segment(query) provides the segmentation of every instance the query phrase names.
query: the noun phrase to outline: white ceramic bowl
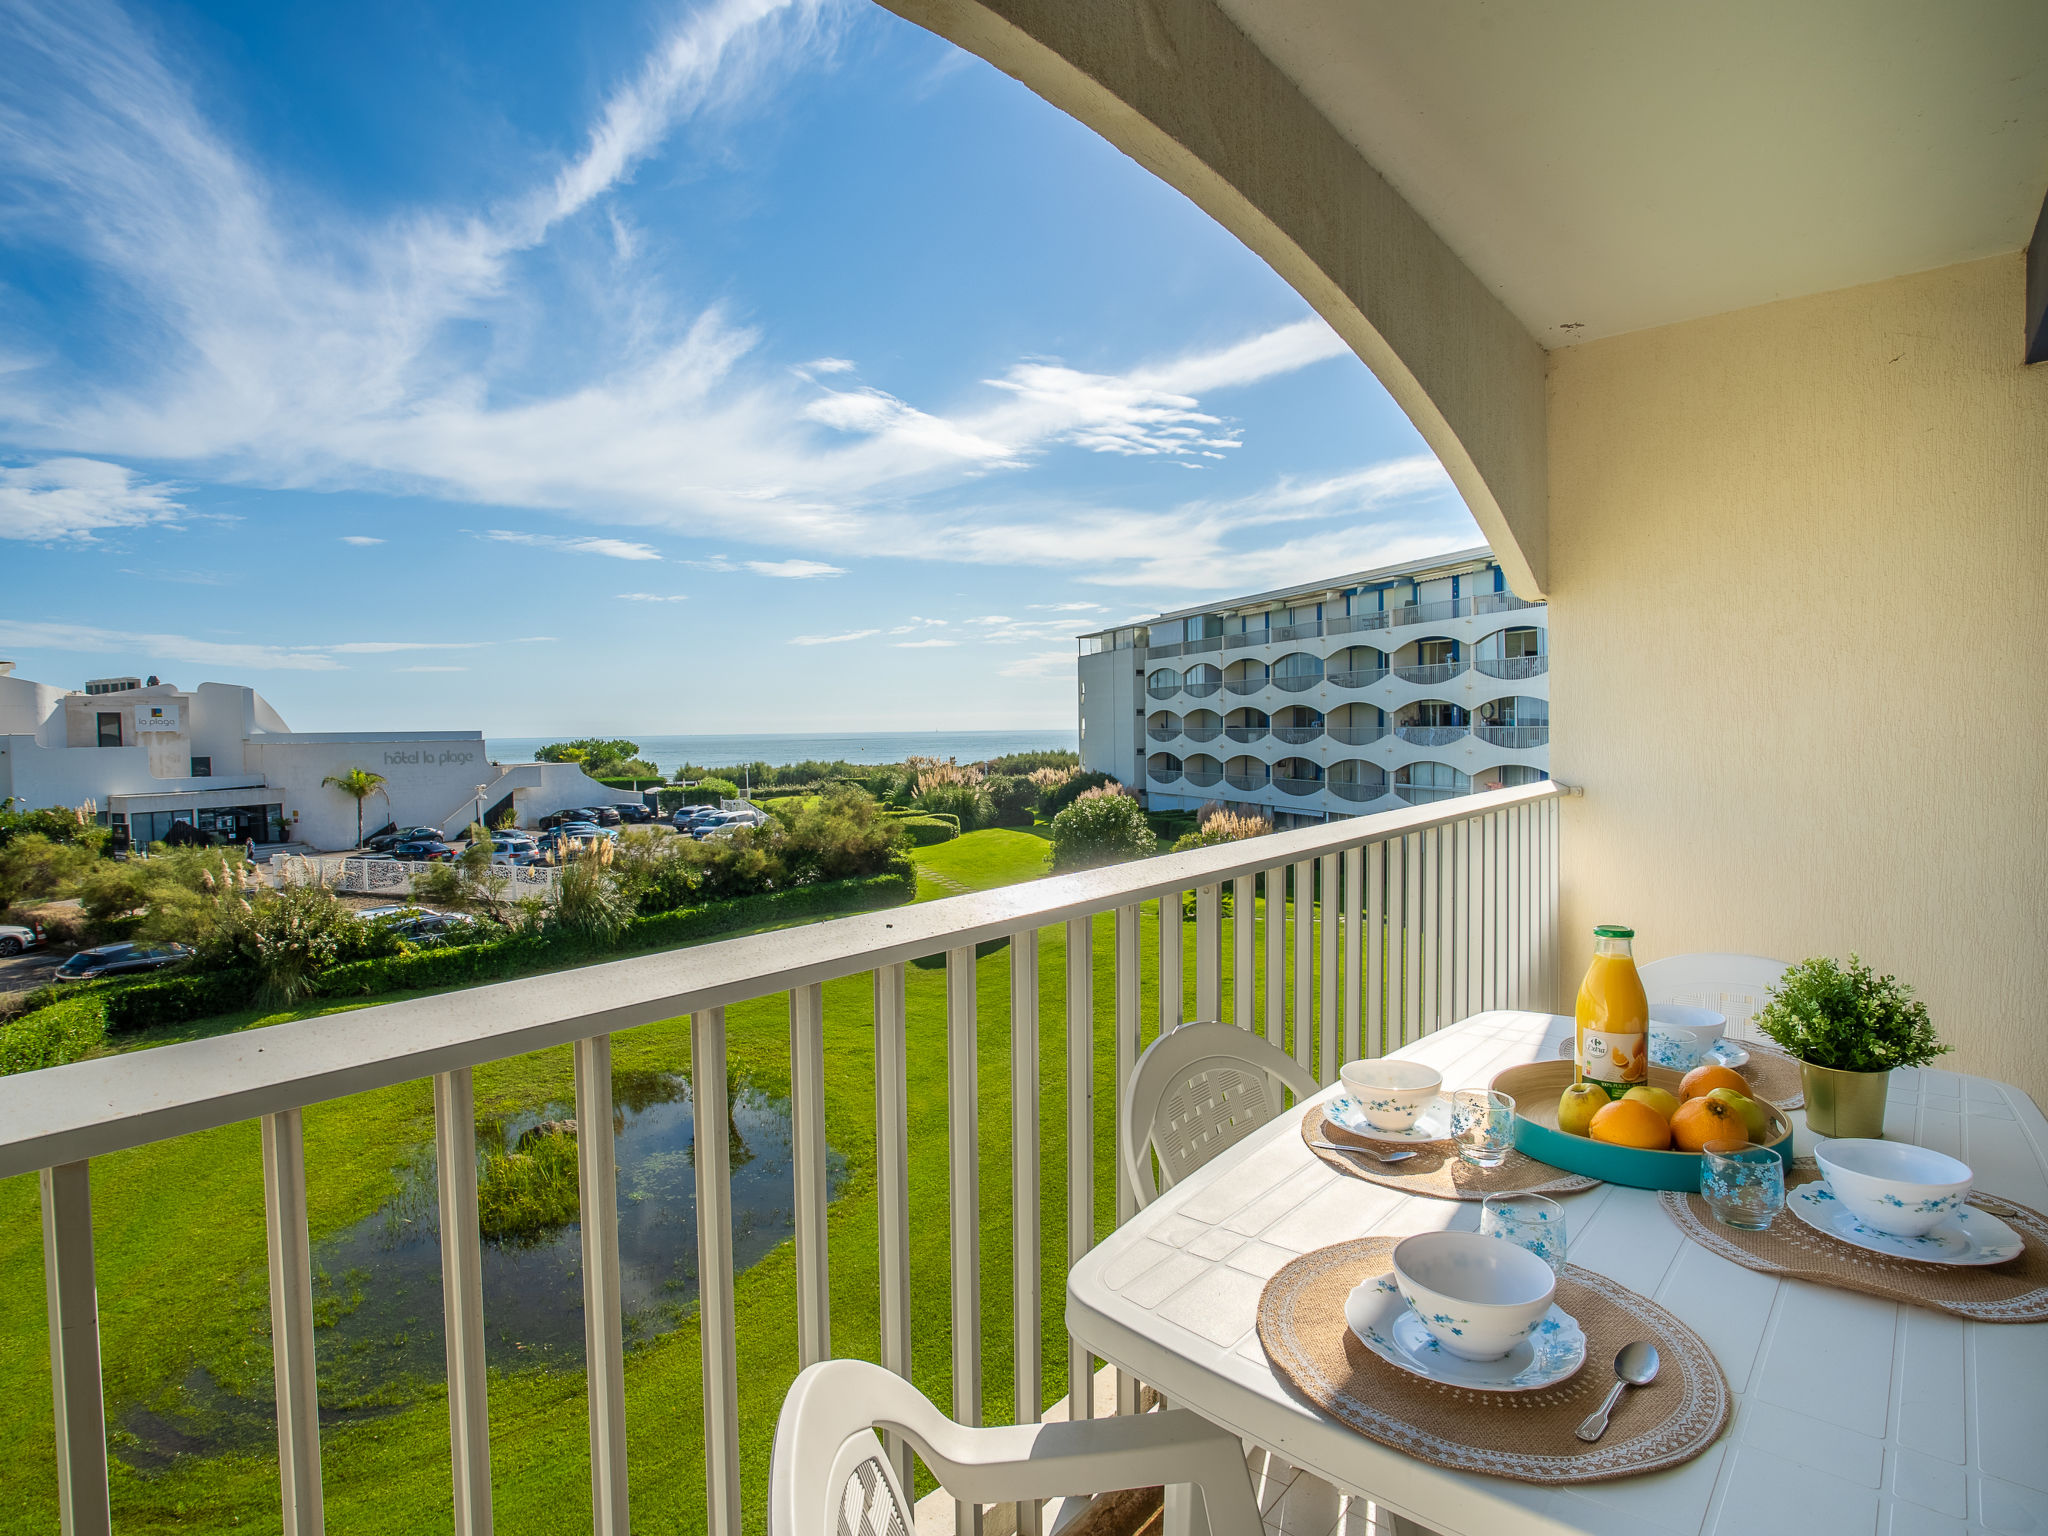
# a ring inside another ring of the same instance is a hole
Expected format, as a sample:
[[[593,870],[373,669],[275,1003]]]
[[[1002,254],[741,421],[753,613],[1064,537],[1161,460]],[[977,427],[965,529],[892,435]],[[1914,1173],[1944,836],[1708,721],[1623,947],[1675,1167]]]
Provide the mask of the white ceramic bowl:
[[[1942,1153],[1902,1142],[1872,1139],[1838,1139],[1818,1142],[1814,1154],[1832,1193],[1864,1227],[1903,1237],[1921,1237],[1961,1208],[1970,1192],[1973,1175],[1970,1166]]]
[[[1726,1034],[1726,1017],[1709,1009],[1674,1004],[1653,1004],[1649,1009],[1652,1062],[1680,1072],[1689,1071],[1706,1060],[1714,1045]]]
[[[1439,1071],[1419,1063],[1389,1059],[1367,1059],[1344,1064],[1339,1073],[1348,1096],[1358,1105],[1371,1127],[1384,1131],[1406,1131],[1412,1129],[1419,1117],[1440,1093],[1442,1080]]]
[[[1438,1231],[1407,1237],[1392,1250],[1393,1271],[1399,1291],[1433,1337],[1449,1353],[1469,1360],[1489,1360],[1503,1357],[1539,1325],[1552,1304],[1556,1279],[1548,1264],[1527,1249],[1474,1232]]]

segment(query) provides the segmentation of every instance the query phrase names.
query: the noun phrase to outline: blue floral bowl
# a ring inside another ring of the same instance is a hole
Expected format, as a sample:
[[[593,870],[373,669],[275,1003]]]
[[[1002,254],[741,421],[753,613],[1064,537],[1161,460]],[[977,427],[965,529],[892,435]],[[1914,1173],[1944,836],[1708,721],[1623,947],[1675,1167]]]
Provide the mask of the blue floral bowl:
[[[1482,1361],[1503,1358],[1543,1322],[1555,1294],[1555,1277],[1549,1265],[1527,1249],[1474,1232],[1438,1231],[1412,1235],[1396,1245],[1391,1256],[1393,1275],[1402,1296],[1443,1350],[1466,1360]]]
[[[1347,1093],[1373,1129],[1385,1132],[1405,1132],[1412,1129],[1421,1115],[1439,1096],[1442,1080],[1439,1072],[1421,1063],[1395,1059],[1364,1059],[1343,1064],[1339,1073]]]
[[[1921,1237],[1962,1208],[1972,1187],[1973,1171],[1967,1164],[1941,1153],[1902,1142],[1873,1139],[1838,1139],[1819,1142],[1813,1152],[1833,1194],[1864,1227],[1905,1238]]]

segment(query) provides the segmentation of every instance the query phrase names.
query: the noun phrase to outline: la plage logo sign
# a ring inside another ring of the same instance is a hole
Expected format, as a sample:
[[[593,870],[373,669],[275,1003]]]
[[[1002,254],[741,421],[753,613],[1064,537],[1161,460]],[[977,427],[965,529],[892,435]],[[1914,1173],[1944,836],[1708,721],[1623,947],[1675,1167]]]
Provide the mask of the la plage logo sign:
[[[450,749],[439,752],[438,757],[430,750],[417,750],[409,752],[398,750],[386,750],[383,755],[384,766],[424,765],[429,766],[459,766],[473,763],[477,754],[473,751],[461,751]]]

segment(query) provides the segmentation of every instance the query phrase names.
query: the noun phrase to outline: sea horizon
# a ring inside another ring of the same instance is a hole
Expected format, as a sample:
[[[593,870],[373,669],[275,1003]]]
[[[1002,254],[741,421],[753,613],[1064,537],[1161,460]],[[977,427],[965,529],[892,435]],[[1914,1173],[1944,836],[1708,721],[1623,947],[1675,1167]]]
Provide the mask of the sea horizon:
[[[670,776],[685,762],[711,768],[757,762],[778,765],[815,760],[871,764],[899,762],[913,755],[970,762],[1021,752],[1055,750],[1078,751],[1078,733],[1073,730],[934,731],[907,731],[635,735],[628,730],[612,734],[638,743],[641,755]],[[569,735],[525,737],[487,736],[485,745],[493,762],[508,764],[532,761],[538,750]]]

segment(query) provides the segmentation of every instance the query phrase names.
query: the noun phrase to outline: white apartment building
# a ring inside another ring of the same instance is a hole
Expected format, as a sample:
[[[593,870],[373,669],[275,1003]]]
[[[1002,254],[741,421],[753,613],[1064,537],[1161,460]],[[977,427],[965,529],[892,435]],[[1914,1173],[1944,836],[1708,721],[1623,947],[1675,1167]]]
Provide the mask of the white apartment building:
[[[294,733],[268,702],[248,686],[207,682],[190,691],[151,677],[104,677],[73,691],[16,677],[14,663],[0,660],[0,802],[12,796],[18,808],[92,804],[119,841],[146,846],[182,822],[225,842],[303,842],[325,851],[351,847],[356,837],[356,803],[322,781],[360,766],[383,777],[383,785],[363,806],[363,827],[426,825],[457,836],[479,815],[493,820],[508,809],[522,826],[557,809],[640,800],[592,781],[574,764],[491,763],[480,730]]]
[[[1194,809],[1211,802],[1268,813],[1282,826],[1308,824],[1548,778],[1549,708],[1546,608],[1514,596],[1490,551],[1482,548],[1185,609],[1079,638],[1079,747],[1084,768],[1113,774],[1156,809]]]

